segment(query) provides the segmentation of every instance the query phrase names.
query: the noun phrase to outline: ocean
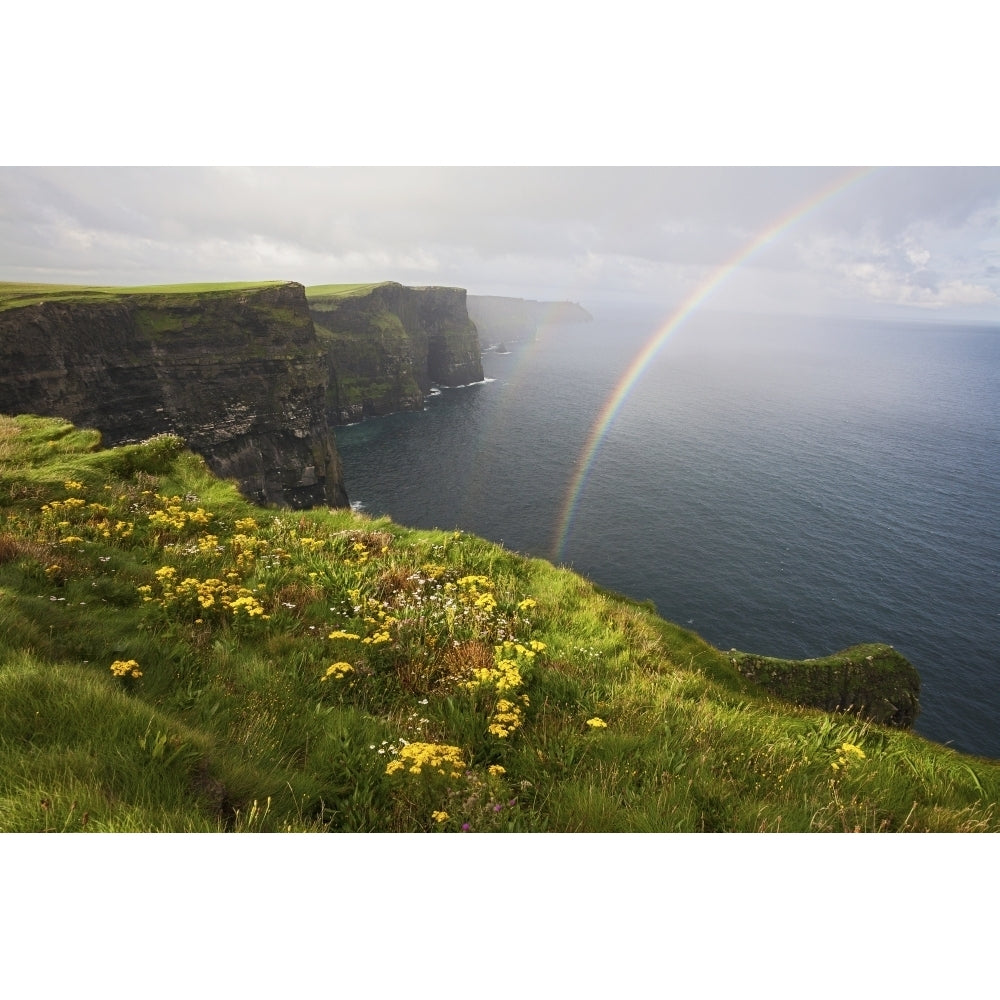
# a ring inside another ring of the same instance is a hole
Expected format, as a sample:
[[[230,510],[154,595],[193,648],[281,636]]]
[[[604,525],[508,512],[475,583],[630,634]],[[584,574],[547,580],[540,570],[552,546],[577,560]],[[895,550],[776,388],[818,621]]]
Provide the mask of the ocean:
[[[826,655],[858,642],[888,642],[910,659],[923,680],[917,733],[969,753],[1000,759],[1000,328],[703,313],[691,317],[668,338],[625,396],[585,470],[582,464],[592,426],[639,354],[667,317],[600,313],[593,323],[542,327],[535,341],[509,344],[510,353],[484,352],[485,382],[434,394],[421,412],[396,414],[337,429],[348,494],[364,510],[411,526],[467,530],[522,552],[561,562],[603,586],[654,604],[662,616],[691,629],[719,648],[796,658]]]

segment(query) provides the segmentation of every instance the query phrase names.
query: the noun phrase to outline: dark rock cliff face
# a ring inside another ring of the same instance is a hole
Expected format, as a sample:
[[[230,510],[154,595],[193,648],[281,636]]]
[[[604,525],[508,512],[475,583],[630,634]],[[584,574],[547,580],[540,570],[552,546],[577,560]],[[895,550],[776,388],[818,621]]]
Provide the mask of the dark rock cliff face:
[[[78,425],[99,429],[107,446],[140,440],[162,432],[174,432],[204,458],[217,475],[238,480],[243,494],[258,503],[298,507],[347,505],[339,456],[325,413],[328,374],[326,353],[316,337],[301,284],[290,283],[236,290],[115,294],[102,299],[48,301],[0,312],[0,412],[61,416]]]
[[[389,282],[346,293],[329,294],[323,288],[306,291],[319,338],[329,350],[329,386],[327,414],[331,423],[340,424],[400,410],[423,408],[423,399],[434,385],[452,387],[483,381],[478,332],[467,314],[465,289],[437,287],[409,287]]]

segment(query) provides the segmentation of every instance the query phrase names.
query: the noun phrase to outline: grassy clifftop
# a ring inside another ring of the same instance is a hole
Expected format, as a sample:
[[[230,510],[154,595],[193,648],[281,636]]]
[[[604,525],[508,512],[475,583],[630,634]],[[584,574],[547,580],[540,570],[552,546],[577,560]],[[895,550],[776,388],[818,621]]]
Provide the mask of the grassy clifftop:
[[[898,729],[778,702],[737,671],[729,656],[632,601],[602,591],[573,573],[459,532],[413,530],[343,510],[280,511],[255,508],[171,436],[104,451],[95,434],[56,419],[0,417],[0,807],[0,831],[201,831],[587,831],[996,830],[1000,764],[971,758]]]
[[[307,295],[311,300],[320,301],[327,298],[338,298],[367,295],[375,288],[392,284],[389,282],[381,282],[377,283],[330,284],[318,286],[308,286]]]
[[[219,293],[279,286],[286,283],[281,281],[259,282],[201,283],[126,287],[61,285],[33,283],[16,283],[0,282],[0,310],[40,304],[44,302],[58,302],[73,303],[103,301],[101,302],[116,302],[135,295],[151,295],[163,297]]]

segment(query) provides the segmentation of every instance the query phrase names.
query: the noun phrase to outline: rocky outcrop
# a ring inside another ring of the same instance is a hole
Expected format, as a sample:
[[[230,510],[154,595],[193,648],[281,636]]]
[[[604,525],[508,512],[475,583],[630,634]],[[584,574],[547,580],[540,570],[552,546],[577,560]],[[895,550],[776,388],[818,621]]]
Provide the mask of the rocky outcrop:
[[[879,723],[900,728],[911,728],[919,711],[920,678],[912,664],[890,646],[879,644],[855,646],[829,657],[794,661],[730,651],[730,661],[742,676],[782,699],[802,706],[855,714]]]
[[[549,302],[497,296],[485,296],[467,295],[468,314],[479,330],[481,339],[488,344],[534,340],[537,334],[538,327],[546,323],[557,324],[593,321],[593,316],[577,303],[562,301]]]
[[[238,479],[242,493],[257,503],[297,507],[347,505],[339,454],[325,414],[328,374],[326,351],[317,339],[302,286],[291,282],[258,286],[137,292],[115,289],[66,294],[0,311],[0,412],[61,416],[80,426],[97,428],[107,446],[137,441],[165,432],[178,434],[220,477]]]
[[[425,395],[435,386],[452,387],[483,381],[478,333],[467,312],[465,289],[440,287],[409,287],[393,282],[363,286],[319,286],[305,290],[319,339],[327,347],[329,360],[327,412],[330,423],[341,424],[395,411],[422,408]]]

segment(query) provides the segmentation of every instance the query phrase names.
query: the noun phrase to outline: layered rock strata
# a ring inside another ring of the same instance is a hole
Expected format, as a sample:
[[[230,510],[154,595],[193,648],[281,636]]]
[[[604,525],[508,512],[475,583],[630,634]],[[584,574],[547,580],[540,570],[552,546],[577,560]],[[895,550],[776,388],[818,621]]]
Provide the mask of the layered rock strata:
[[[478,333],[467,312],[465,289],[441,287],[410,287],[388,282],[369,286],[322,286],[305,290],[319,339],[327,346],[329,366],[328,417],[332,424],[352,423],[365,417],[422,408],[425,397],[434,386],[456,387],[484,380]]]
[[[77,298],[63,294],[0,311],[0,412],[61,416],[80,426],[97,428],[107,446],[137,441],[165,432],[177,434],[221,477],[236,479],[243,494],[257,503],[299,507],[348,504],[336,442],[326,417],[328,357],[317,339],[302,286],[293,282],[260,286],[187,291],[164,288],[141,293],[122,289],[82,291]]]

